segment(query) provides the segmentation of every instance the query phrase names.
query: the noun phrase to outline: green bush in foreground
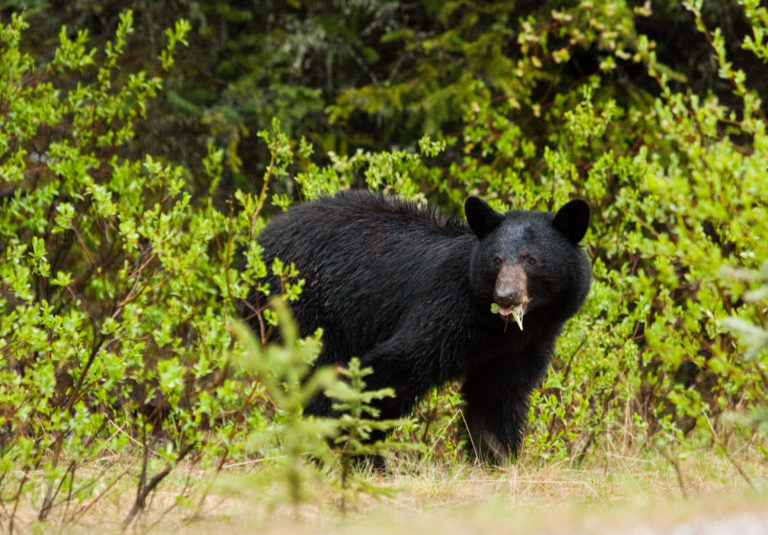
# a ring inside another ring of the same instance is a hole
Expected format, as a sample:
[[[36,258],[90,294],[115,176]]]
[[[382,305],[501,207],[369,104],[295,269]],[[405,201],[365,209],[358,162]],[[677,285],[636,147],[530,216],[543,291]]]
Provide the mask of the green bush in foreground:
[[[120,67],[131,31],[132,14],[125,12],[114,39],[102,50],[88,49],[88,38],[82,31],[73,38],[62,28],[60,45],[50,62],[40,67],[18,47],[25,24],[19,16],[0,26],[0,110],[0,337],[0,492],[13,502],[13,514],[3,519],[12,530],[17,507],[37,508],[39,520],[46,520],[55,508],[63,508],[63,522],[74,521],[116,483],[105,476],[112,465],[126,463],[137,482],[136,500],[126,522],[142,509],[148,496],[178,462],[193,453],[205,467],[241,447],[239,436],[265,425],[262,413],[248,410],[260,400],[260,386],[228,370],[227,355],[233,345],[227,323],[235,314],[234,301],[243,297],[264,267],[252,259],[242,271],[232,268],[236,247],[247,247],[259,206],[235,219],[215,210],[208,199],[194,198],[185,188],[185,170],[147,156],[139,162],[121,157],[121,149],[133,136],[135,124],[162,85],[160,77],[127,72]],[[175,47],[184,42],[189,26],[182,20],[166,32],[167,43],[158,59],[158,69],[171,69]],[[221,152],[211,151],[205,165],[213,189],[220,172]]]

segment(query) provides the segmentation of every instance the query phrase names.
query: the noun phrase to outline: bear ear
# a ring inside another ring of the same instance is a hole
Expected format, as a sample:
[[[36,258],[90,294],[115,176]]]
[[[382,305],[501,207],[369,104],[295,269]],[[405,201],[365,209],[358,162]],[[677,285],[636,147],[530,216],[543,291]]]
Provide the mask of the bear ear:
[[[553,221],[553,226],[567,238],[571,243],[575,244],[579,243],[586,233],[589,222],[590,214],[590,208],[586,201],[579,199],[574,199],[565,204],[556,214]]]
[[[480,239],[484,238],[487,234],[491,232],[504,220],[504,216],[495,211],[483,200],[474,196],[470,196],[465,202],[465,212],[468,224],[475,235]]]

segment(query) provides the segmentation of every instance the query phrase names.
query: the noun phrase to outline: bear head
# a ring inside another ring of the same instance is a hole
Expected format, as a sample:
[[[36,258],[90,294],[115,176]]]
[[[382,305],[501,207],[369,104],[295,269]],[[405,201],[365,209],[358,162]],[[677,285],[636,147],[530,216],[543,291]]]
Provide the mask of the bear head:
[[[498,305],[498,311],[504,320],[514,319],[520,330],[524,329],[524,317],[536,312],[546,313],[550,319],[563,321],[575,314],[584,302],[590,285],[591,269],[585,253],[579,245],[587,230],[590,214],[589,205],[579,198],[566,203],[556,214],[530,211],[511,211],[501,215],[479,197],[469,197],[464,204],[468,225],[477,239],[473,247],[470,264],[470,282],[476,299],[484,306]]]

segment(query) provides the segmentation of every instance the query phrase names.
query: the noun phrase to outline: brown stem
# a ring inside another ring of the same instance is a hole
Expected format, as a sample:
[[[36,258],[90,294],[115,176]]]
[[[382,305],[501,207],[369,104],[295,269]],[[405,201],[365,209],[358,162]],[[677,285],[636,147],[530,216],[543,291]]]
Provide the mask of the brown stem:
[[[29,467],[26,467],[21,481],[17,490],[16,494],[13,499],[14,505],[9,519],[8,530],[9,535],[13,535],[15,517],[20,499],[23,489],[27,481],[29,473]]]
[[[135,503],[121,525],[121,530],[124,531],[128,528],[136,516],[145,506],[147,497],[157,486],[172,470],[176,464],[183,460],[186,456],[194,447],[194,443],[190,443],[182,448],[179,453],[176,460],[173,464],[169,463],[159,472],[152,477],[146,484],[146,464],[148,453],[145,445],[145,455],[140,482]]]

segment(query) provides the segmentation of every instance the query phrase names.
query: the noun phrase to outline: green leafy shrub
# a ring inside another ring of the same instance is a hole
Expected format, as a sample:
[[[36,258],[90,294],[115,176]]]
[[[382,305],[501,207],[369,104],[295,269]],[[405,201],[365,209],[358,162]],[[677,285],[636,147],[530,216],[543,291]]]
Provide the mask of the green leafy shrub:
[[[0,27],[0,86],[0,195],[0,421],[0,480],[4,496],[15,496],[14,512],[27,495],[42,522],[58,507],[64,523],[71,522],[103,497],[122,476],[134,474],[137,485],[136,500],[125,518],[125,526],[142,510],[150,493],[177,464],[194,452],[202,466],[214,466],[242,449],[242,440],[233,440],[265,425],[260,386],[229,369],[227,354],[233,348],[228,322],[237,315],[236,306],[265,271],[251,240],[260,223],[257,201],[230,218],[215,209],[207,196],[194,195],[187,187],[186,170],[149,156],[134,160],[121,156],[149,102],[163,85],[159,77],[121,68],[132,26],[132,13],[124,12],[114,39],[101,50],[88,47],[88,36],[81,31],[73,38],[62,28],[60,44],[49,63],[40,65],[19,47],[25,23],[18,15]],[[184,43],[189,25],[182,20],[166,32],[167,44],[158,57],[158,69],[171,68],[176,45]],[[213,189],[221,174],[222,152],[212,150],[204,164]],[[113,458],[102,473],[94,477],[90,464],[102,458]],[[248,259],[243,269],[234,268],[236,248],[246,249]],[[114,477],[107,468],[122,461],[129,467]],[[12,531],[15,516],[3,517]],[[72,499],[83,505],[70,508]]]

